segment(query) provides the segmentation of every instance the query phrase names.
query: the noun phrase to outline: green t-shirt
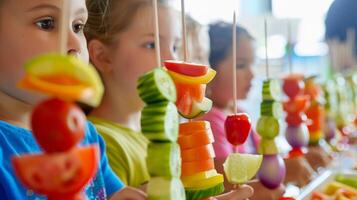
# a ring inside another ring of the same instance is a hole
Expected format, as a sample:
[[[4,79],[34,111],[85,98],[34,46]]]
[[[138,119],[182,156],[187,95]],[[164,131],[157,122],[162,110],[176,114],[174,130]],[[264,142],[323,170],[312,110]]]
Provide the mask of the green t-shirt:
[[[89,117],[89,120],[96,126],[97,130],[104,139],[106,144],[106,150],[109,163],[113,170],[127,186],[138,187],[145,183],[149,180],[149,176],[146,164],[147,148],[149,141],[140,133],[134,131],[119,124],[106,120],[98,118],[93,117]]]

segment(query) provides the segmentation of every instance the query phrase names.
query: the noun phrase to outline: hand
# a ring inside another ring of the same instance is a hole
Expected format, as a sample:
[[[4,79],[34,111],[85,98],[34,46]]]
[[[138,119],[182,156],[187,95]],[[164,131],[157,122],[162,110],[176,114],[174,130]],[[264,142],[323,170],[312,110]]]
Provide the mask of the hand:
[[[130,187],[125,187],[125,188],[119,191],[112,195],[109,199],[112,200],[145,200],[147,199],[147,195],[143,192],[140,190]]]
[[[318,146],[312,146],[314,147],[309,147],[308,152],[305,157],[311,166],[315,171],[319,168],[328,166],[332,159],[328,154],[322,147]]]
[[[254,200],[263,200],[261,199],[268,200],[276,200],[283,196],[285,189],[284,185],[282,185],[279,187],[273,190],[268,188],[261,184],[258,180],[255,180],[248,183],[248,184],[253,187],[254,191],[254,193],[252,197],[249,199]]]
[[[296,157],[285,159],[284,159],[286,167],[286,172],[285,183],[292,183],[298,186],[298,187],[302,187],[308,183],[311,179],[314,173],[313,169],[312,168],[304,156],[298,156],[300,157]]]
[[[238,188],[224,194],[215,197],[212,199],[219,200],[244,200],[249,198],[253,195],[253,191],[252,187],[251,187],[247,185],[241,185],[243,186],[239,186]]]

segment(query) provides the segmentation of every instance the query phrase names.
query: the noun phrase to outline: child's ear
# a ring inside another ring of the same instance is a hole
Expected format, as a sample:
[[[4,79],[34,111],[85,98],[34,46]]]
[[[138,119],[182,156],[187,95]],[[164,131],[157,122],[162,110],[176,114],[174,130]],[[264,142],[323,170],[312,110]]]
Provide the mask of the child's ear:
[[[112,71],[112,67],[109,52],[108,47],[105,46],[101,41],[94,39],[95,40],[91,40],[88,45],[89,56],[92,63],[97,69],[99,71],[102,73],[107,73],[111,71]]]

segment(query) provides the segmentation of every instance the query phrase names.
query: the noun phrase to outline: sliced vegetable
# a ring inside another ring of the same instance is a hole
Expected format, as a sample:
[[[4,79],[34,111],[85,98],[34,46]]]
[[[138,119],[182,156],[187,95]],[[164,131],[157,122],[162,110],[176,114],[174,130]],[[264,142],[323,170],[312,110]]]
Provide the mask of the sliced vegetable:
[[[147,195],[148,193],[148,200],[185,200],[185,191],[183,186],[182,183],[179,178],[174,178],[158,177],[154,177],[152,178],[151,178],[148,184]]]
[[[98,73],[97,72],[94,67],[73,56],[66,56],[55,54],[48,54],[39,56],[25,64],[26,77],[18,84],[23,88],[30,89],[49,95],[67,100],[75,100],[93,106],[99,105],[104,92],[104,88]]]
[[[43,102],[36,106],[32,114],[31,119],[31,125],[33,133],[39,145],[47,152],[57,152],[66,151],[72,148],[76,145],[83,139],[85,132],[86,119],[85,115],[79,107],[72,103],[67,102],[59,99],[51,99]]]
[[[175,143],[151,143],[148,145],[147,156],[146,160],[147,160],[148,171],[151,176],[172,177],[177,177],[179,178],[181,174],[181,165],[180,150],[179,146]]]
[[[143,133],[149,140],[154,141],[167,141],[176,142],[178,135],[178,116],[176,107],[173,103],[169,102],[164,102],[156,104],[151,104],[145,107],[142,112],[141,123],[141,129]]]
[[[217,175],[218,174],[216,170],[214,169],[211,170],[198,173],[195,174],[191,176],[187,176],[181,177],[182,182],[190,182],[204,180]]]
[[[189,149],[183,150],[181,153],[182,161],[184,162],[188,162],[205,160],[215,158],[215,153],[212,145],[210,144],[208,145],[206,145]]]
[[[265,116],[261,116],[258,121],[257,126],[257,130],[258,134],[267,139],[272,139],[278,135],[280,130],[280,128],[279,121],[274,117]]]
[[[280,102],[272,101],[263,101],[261,104],[260,108],[261,110],[261,115],[264,116],[270,116],[278,118],[282,118],[281,117],[283,113],[283,108],[281,103]]]
[[[206,75],[209,68],[210,67],[201,64],[191,63],[184,62],[180,61],[169,60],[164,62],[164,66],[170,71],[189,76],[194,76],[194,77]]]
[[[39,194],[40,194],[52,197],[61,197],[76,194],[82,190],[95,174],[97,170],[97,163],[99,163],[99,148],[94,145],[89,147],[77,148],[70,151],[61,153],[29,155],[25,155],[13,157],[12,162],[15,173],[22,183],[28,188]]]
[[[186,192],[186,199],[189,200],[200,200],[209,197],[215,196],[220,194],[224,191],[224,187],[223,183],[219,183],[219,184],[209,187],[205,188],[185,188]]]
[[[270,79],[263,82],[263,88],[262,90],[263,100],[272,101],[278,101],[281,99],[282,93],[280,84],[278,80],[272,79]]]
[[[179,134],[182,135],[189,135],[193,133],[194,132],[200,131],[207,130],[211,129],[210,123],[207,121],[191,121],[189,122],[181,123],[179,126]]]
[[[210,82],[215,76],[216,75],[216,71],[210,68],[209,68],[206,74],[202,76],[193,77],[191,76],[184,75],[171,71],[168,70],[168,72],[174,81],[177,82],[187,84],[206,84]]]
[[[150,71],[139,78],[138,83],[137,89],[140,96],[143,101],[148,104],[161,102],[163,101],[167,101],[176,102],[176,89],[174,83],[171,78],[167,73],[166,71],[160,68],[157,68],[151,71]]]
[[[305,86],[304,81],[303,82],[304,76],[301,74],[291,74],[285,77],[284,76],[283,86],[283,90],[287,96],[291,99],[294,99],[297,95],[302,93]]]
[[[260,142],[258,149],[258,153],[260,154],[267,155],[274,155],[279,154],[279,150],[274,139],[265,139],[263,138]]]
[[[179,136],[177,141],[180,146],[181,150],[184,150],[193,148],[201,146],[210,144],[214,142],[214,139],[212,131],[209,128],[209,130],[193,132],[193,133],[189,135]]]
[[[289,100],[284,102],[283,105],[284,110],[289,114],[294,114],[304,112],[307,108],[309,104],[309,97],[305,95],[300,95],[298,96],[297,96],[293,99],[289,99]]]
[[[197,173],[214,169],[214,163],[213,159],[209,159],[207,160],[202,161],[184,162],[182,164],[182,177],[187,176],[191,176]]]

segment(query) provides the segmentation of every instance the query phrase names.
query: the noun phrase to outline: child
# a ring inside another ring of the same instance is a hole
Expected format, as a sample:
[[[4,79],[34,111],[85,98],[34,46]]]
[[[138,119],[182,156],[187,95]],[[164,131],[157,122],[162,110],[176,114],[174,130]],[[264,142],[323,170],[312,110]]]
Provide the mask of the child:
[[[26,61],[40,54],[58,51],[58,29],[61,10],[61,1],[57,0],[28,1],[26,0],[0,0],[0,119],[0,193],[1,199],[44,199],[44,198],[23,187],[15,175],[11,163],[11,158],[16,155],[32,153],[38,153],[41,151],[29,129],[29,116],[35,104],[45,97],[25,91],[16,87],[16,83],[24,76],[24,72],[23,67]],[[98,172],[90,184],[86,188],[85,192],[90,199],[104,199],[108,198],[113,200],[126,199],[145,199],[145,195],[133,189],[125,187],[112,171],[107,161],[104,142],[97,133],[93,125],[88,123],[86,129],[86,135],[82,143],[83,145],[94,144],[98,144],[101,150],[100,154],[101,158]],[[70,21],[68,34],[69,38],[68,45],[68,54],[73,54],[87,61],[88,55],[83,29],[87,19],[87,12],[85,0],[78,0],[74,1],[69,1],[71,5],[70,14]]]
[[[152,0],[132,0],[110,1],[110,5],[100,4],[95,0],[90,0],[88,4],[90,15],[86,33],[88,37],[90,57],[92,62],[96,66],[102,77],[106,90],[102,104],[97,108],[93,110],[91,119],[94,123],[108,144],[107,149],[109,160],[115,172],[130,185],[138,187],[148,180],[146,165],[146,150],[148,142],[143,135],[139,132],[139,113],[143,107],[143,103],[140,99],[136,89],[138,78],[146,72],[156,67],[153,21],[153,17],[151,4]],[[175,59],[177,53],[176,51],[179,41],[181,33],[179,29],[180,25],[178,19],[177,13],[173,12],[164,1],[159,1],[159,19],[161,56],[163,60]],[[250,188],[243,186],[240,190],[217,197],[221,199],[244,199],[250,197],[252,192]],[[102,11],[106,11],[102,17]]]

